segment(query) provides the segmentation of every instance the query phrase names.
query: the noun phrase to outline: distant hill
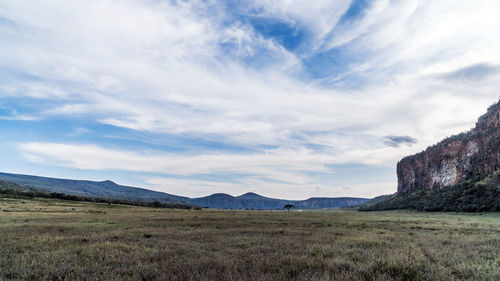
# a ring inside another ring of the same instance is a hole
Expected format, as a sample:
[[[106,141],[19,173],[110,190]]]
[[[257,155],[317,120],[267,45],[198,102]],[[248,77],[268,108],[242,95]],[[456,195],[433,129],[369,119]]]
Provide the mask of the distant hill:
[[[202,207],[236,209],[282,209],[285,204],[293,204],[297,208],[303,209],[326,208],[337,208],[353,206],[361,204],[369,200],[365,198],[353,198],[349,197],[331,198],[312,198],[305,200],[290,200],[269,198],[253,193],[247,193],[236,197],[223,193],[219,193],[208,196],[199,198],[195,198],[191,200],[192,203]]]
[[[44,198],[62,200],[102,203],[128,205],[148,207],[163,208],[188,209],[200,209],[200,207],[185,203],[168,203],[156,201],[132,200],[111,198],[95,197],[91,196],[71,195],[56,192],[52,192],[32,187],[6,181],[0,180],[0,195],[13,198]]]
[[[111,181],[94,181],[62,179],[18,174],[0,173],[0,181],[8,182],[18,184],[17,188],[33,188],[36,190],[61,193],[71,195],[136,201],[151,202],[157,201],[162,203],[179,204],[187,204],[210,208],[233,209],[282,209],[285,204],[292,204],[297,208],[305,209],[322,208],[334,208],[347,207],[361,204],[369,200],[365,198],[352,198],[348,197],[334,198],[312,198],[305,200],[290,200],[269,198],[250,192],[236,197],[222,193],[213,194],[209,196],[198,198],[189,198],[141,188],[119,185]]]
[[[53,178],[16,174],[0,173],[0,180],[15,183],[26,186],[30,186],[45,191],[62,193],[70,195],[120,199],[128,200],[157,201],[164,203],[189,203],[190,199],[186,197],[178,196],[146,189],[119,185],[111,181],[99,181],[73,180]]]

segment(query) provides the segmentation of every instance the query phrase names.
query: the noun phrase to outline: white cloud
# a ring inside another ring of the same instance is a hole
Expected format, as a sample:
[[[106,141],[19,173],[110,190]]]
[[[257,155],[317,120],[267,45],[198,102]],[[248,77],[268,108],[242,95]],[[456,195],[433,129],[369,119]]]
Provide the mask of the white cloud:
[[[387,147],[376,150],[354,150],[350,152],[330,155],[322,154],[303,148],[295,147],[267,150],[260,153],[236,154],[217,154],[183,155],[153,151],[137,152],[107,148],[94,145],[80,145],[53,143],[23,143],[17,147],[28,161],[88,170],[118,170],[162,174],[174,176],[188,176],[212,174],[219,175],[226,175],[239,178],[235,184],[226,180],[214,181],[204,181],[156,177],[148,178],[147,182],[166,192],[192,196],[199,196],[209,189],[234,194],[251,188],[269,195],[276,196],[283,193],[286,188],[292,188],[289,193],[298,198],[300,194],[309,194],[309,196],[319,196],[323,193],[337,196],[349,194],[369,194],[364,191],[354,189],[347,191],[336,187],[328,191],[328,185],[315,183],[314,177],[307,173],[330,173],[327,164],[338,164],[349,162],[381,165],[378,161],[381,157],[389,157],[394,149]]]
[[[0,116],[0,120],[15,121],[33,121],[40,120],[41,118],[37,116],[26,115],[22,115],[16,114],[17,115],[9,116]]]
[[[302,182],[307,179],[299,173],[325,171],[323,163],[335,162],[332,158],[324,155],[316,155],[311,151],[301,148],[297,148],[270,150],[257,154],[217,154],[183,155],[162,153],[157,151],[151,151],[142,153],[101,147],[94,145],[79,145],[52,143],[24,143],[19,145],[19,149],[22,153],[31,157],[35,155],[40,159],[44,159],[48,163],[81,169],[100,170],[121,170],[141,172],[151,172],[178,175],[187,175],[216,173],[249,174],[276,180]]]

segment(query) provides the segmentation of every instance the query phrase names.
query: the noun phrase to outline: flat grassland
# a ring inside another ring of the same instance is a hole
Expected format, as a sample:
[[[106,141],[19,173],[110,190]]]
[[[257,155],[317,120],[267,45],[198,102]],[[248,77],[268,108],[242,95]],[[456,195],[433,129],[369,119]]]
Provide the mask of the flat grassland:
[[[41,199],[17,199],[0,197],[0,280],[311,280],[500,280],[500,213],[478,214],[395,212],[361,212],[345,210],[291,211],[178,210]]]

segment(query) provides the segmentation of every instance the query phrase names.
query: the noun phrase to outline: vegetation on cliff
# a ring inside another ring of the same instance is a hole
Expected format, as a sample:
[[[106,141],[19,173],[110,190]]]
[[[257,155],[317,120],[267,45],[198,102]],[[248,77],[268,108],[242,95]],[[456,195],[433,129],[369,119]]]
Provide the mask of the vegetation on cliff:
[[[449,186],[439,190],[425,191],[427,190],[420,190],[407,195],[399,195],[395,194],[382,201],[375,204],[361,206],[358,210],[365,211],[390,210],[399,209],[411,209],[425,211],[447,211],[470,212],[483,212],[500,211],[500,170],[487,176],[476,176],[470,179],[452,186]]]

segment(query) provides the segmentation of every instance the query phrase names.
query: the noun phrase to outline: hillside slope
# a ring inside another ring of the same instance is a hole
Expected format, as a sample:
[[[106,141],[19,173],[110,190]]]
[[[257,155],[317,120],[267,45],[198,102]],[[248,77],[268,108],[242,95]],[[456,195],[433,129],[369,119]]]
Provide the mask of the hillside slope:
[[[99,197],[91,196],[71,195],[63,193],[53,192],[15,183],[0,180],[0,199],[2,200],[6,198],[13,199],[29,199],[38,198],[53,199],[69,201],[74,201],[98,203],[116,204],[148,207],[161,208],[192,209],[201,209],[197,206],[191,205],[187,203],[178,203],[154,201],[124,199]]]
[[[394,196],[395,195],[392,194],[388,195],[383,195],[375,197],[367,201],[362,204],[357,206],[360,209],[365,209],[369,207],[371,207]]]
[[[4,173],[0,173],[0,180],[15,183],[26,186],[30,186],[45,191],[62,193],[70,195],[120,199],[128,200],[153,201],[157,201],[165,203],[190,203],[188,198],[140,188],[119,185],[111,181],[102,181],[100,182],[94,181],[61,179],[26,175]]]

